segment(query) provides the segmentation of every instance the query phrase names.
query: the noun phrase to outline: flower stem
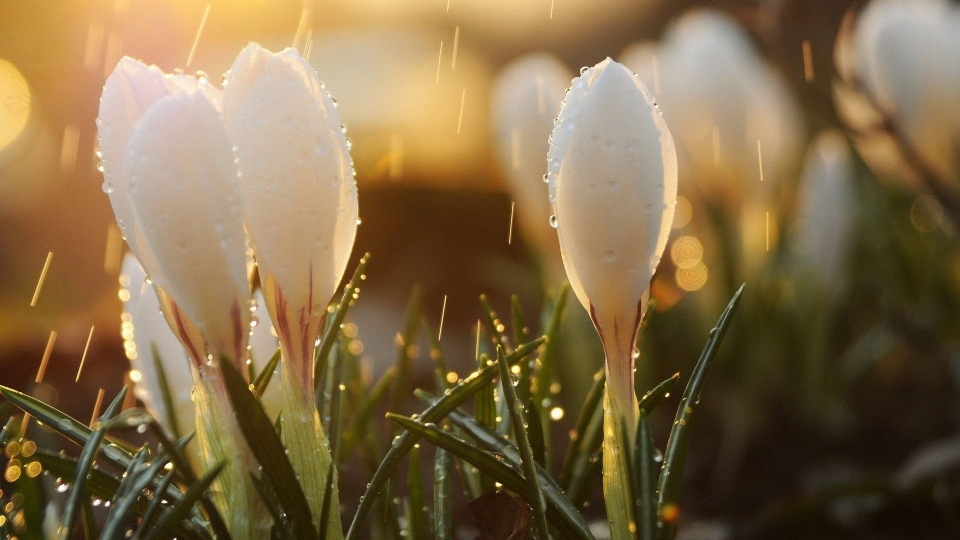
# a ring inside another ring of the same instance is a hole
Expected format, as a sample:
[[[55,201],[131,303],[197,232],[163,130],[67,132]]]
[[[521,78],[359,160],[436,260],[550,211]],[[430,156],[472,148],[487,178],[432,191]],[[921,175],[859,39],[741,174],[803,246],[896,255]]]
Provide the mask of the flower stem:
[[[634,339],[622,340],[611,349],[607,347],[607,379],[604,400],[603,479],[603,489],[612,540],[632,540],[636,527],[632,510],[635,503],[631,488],[630,450],[636,429],[636,419],[639,413],[638,402],[634,388],[634,380],[632,351]]]

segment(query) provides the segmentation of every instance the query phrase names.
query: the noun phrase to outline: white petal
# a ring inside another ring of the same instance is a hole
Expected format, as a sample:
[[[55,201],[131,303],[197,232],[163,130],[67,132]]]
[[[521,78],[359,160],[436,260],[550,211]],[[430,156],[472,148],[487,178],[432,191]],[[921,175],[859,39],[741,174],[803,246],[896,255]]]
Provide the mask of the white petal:
[[[854,40],[857,73],[870,93],[887,113],[893,116],[911,144],[924,160],[941,176],[949,178],[957,173],[960,138],[960,61],[960,8],[943,0],[883,0],[872,2],[864,11],[857,24]]]
[[[548,189],[543,180],[547,170],[546,157],[549,146],[548,140],[572,75],[565,65],[555,57],[544,53],[535,53],[511,62],[497,78],[492,97],[492,111],[496,148],[500,169],[508,181],[508,185],[516,200],[516,216],[524,238],[539,253],[543,263],[549,265],[555,257],[559,263],[556,234],[549,224],[552,209],[548,199]]]
[[[128,243],[136,255],[141,256],[131,224],[132,212],[127,196],[129,187],[122,175],[124,152],[132,130],[143,115],[152,105],[176,89],[157,66],[148,66],[141,62],[128,57],[123,57],[105,82],[100,102],[98,121],[98,139],[105,181],[104,188],[108,195],[118,223]]]
[[[312,68],[291,49],[273,55],[253,43],[240,55],[229,72],[224,98],[224,121],[237,148],[242,173],[241,190],[246,223],[256,254],[267,303],[279,333],[292,332],[292,324],[282,325],[277,319],[295,322],[303,335],[289,336],[291,341],[311,348],[326,308],[343,275],[355,238],[358,214],[357,195],[349,152],[337,110],[329,94],[325,92]],[[295,363],[308,362],[309,350],[287,351]],[[284,305],[278,307],[277,290],[282,292]]]
[[[565,102],[553,133],[548,163],[551,176],[551,188],[564,264],[572,286],[581,302],[590,312],[601,331],[615,324],[632,336],[643,310],[650,282],[666,243],[673,217],[677,188],[676,156],[672,138],[651,96],[639,80],[623,66],[607,59],[577,78]]]
[[[808,270],[812,272],[830,292],[837,293],[843,288],[847,259],[854,229],[857,207],[857,200],[854,185],[855,178],[853,158],[846,139],[841,133],[834,131],[820,133],[810,147],[806,158],[800,199],[797,236],[798,251]]]
[[[230,143],[216,110],[202,94],[180,90],[159,101],[147,112],[134,130],[126,149],[124,175],[130,186],[129,196],[140,235],[137,242],[145,242],[162,274],[162,278],[153,277],[156,284],[165,290],[202,334],[213,354],[225,354],[236,361],[244,358],[249,316],[243,224],[240,211],[237,174]]]
[[[193,382],[190,361],[179,341],[170,329],[159,309],[159,304],[153,289],[145,280],[146,274],[132,254],[127,254],[124,258],[120,274],[127,279],[129,298],[122,304],[126,319],[122,324],[130,323],[136,355],[130,359],[131,367],[140,373],[139,380],[135,381],[136,395],[144,402],[151,413],[164,425],[169,426],[171,421],[167,414],[154,355],[155,350],[163,367],[174,408],[178,430],[181,436],[195,430],[195,414],[191,396]],[[121,330],[126,333],[126,326]]]

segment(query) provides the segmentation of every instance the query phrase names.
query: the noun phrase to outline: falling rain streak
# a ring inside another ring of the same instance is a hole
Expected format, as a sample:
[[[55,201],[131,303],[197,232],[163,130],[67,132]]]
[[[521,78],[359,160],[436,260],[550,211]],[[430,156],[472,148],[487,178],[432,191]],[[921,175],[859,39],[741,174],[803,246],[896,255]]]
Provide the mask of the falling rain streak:
[[[75,382],[78,382],[82,372],[92,339],[95,327],[92,325],[83,351],[81,359],[76,376]]]
[[[305,30],[307,26],[307,21],[309,17],[308,9],[304,8],[301,13],[294,39],[292,46],[294,48],[298,48],[301,42],[301,39]]]
[[[209,14],[211,7],[209,3],[205,8],[196,34],[187,59],[185,67],[189,67],[191,64],[197,48],[198,44]]]
[[[438,84],[439,82],[439,75],[442,62],[443,45],[443,41],[441,39],[440,44],[436,74],[435,83]]]
[[[105,392],[104,388],[100,388],[94,406],[89,424],[90,429],[94,429],[94,425],[100,413]]]
[[[35,378],[35,383],[38,384],[42,383],[52,352],[58,333],[52,330],[43,355],[39,369]]]
[[[447,303],[447,295],[444,295],[444,299],[443,301],[440,320],[439,324],[438,337],[438,341],[440,341],[442,334],[443,324],[445,316],[445,312]]]
[[[475,359],[479,362],[480,346],[481,322],[479,318],[477,322],[476,337]]]
[[[312,29],[308,31],[305,43],[303,57],[305,61],[309,62],[309,58],[312,50],[313,40],[312,33]]]
[[[764,180],[764,172],[762,154],[761,142],[758,138],[757,144],[758,158],[760,181],[763,182]]]
[[[766,251],[770,251],[770,213],[768,210],[766,213]]]
[[[511,210],[509,224],[508,241],[508,245],[512,245],[512,235],[514,219],[515,201],[511,201]]]
[[[459,37],[460,31],[460,27],[456,25],[455,32],[453,50],[452,54],[451,67],[452,71],[456,69],[456,65],[458,52]]]
[[[458,123],[457,132],[458,136],[461,132],[462,122],[464,109],[466,89],[464,87],[462,94],[460,109]]]
[[[35,307],[41,290],[45,280],[52,259],[53,253],[49,252],[40,275],[39,280],[30,304],[31,307]]]
[[[802,45],[805,79],[808,83],[814,81],[814,71],[812,49],[810,40],[804,40]]]

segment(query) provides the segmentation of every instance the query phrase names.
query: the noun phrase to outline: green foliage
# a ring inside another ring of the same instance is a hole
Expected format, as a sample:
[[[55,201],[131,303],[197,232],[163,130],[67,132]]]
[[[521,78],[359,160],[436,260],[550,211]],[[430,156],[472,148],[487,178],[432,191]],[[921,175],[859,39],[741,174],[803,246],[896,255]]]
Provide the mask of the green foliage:
[[[362,384],[357,358],[348,353],[351,338],[340,331],[366,264],[365,257],[334,311],[318,351],[318,412],[325,414],[333,461],[327,470],[321,509],[315,516],[275,424],[258,401],[281,360],[278,351],[249,384],[229,361],[220,363],[225,389],[243,436],[260,466],[249,478],[272,520],[271,539],[326,538],[335,511],[338,469],[359,460],[373,475],[345,536],[350,539],[453,538],[457,523],[453,511],[454,469],[460,470],[462,485],[474,498],[491,490],[506,490],[529,505],[532,528],[537,538],[594,539],[580,507],[599,487],[605,377],[601,369],[576,415],[570,441],[555,471],[549,461],[550,407],[560,325],[567,289],[549,302],[554,307],[544,314],[545,332],[538,338],[527,329],[517,298],[511,300],[510,336],[487,298],[480,299],[488,332],[496,348],[496,359],[481,354],[476,371],[460,379],[451,375],[437,337],[419,312],[419,296],[414,293],[406,316],[396,363],[372,383]],[[221,463],[198,478],[183,451],[193,434],[171,441],[176,426],[161,427],[145,410],[119,410],[125,393],[114,399],[91,429],[62,412],[20,392],[0,386],[0,395],[82,449],[76,458],[50,448],[38,449],[33,458],[52,476],[69,479],[60,537],[72,536],[81,517],[84,537],[161,539],[174,536],[193,539],[230,538],[223,519],[213,504],[209,488],[225,466]],[[635,518],[639,540],[671,540],[675,524],[664,518],[679,502],[679,487],[690,442],[690,423],[707,372],[740,299],[742,288],[733,298],[710,337],[686,387],[666,447],[662,469],[649,419],[680,379],[679,373],[665,380],[639,399],[640,413],[636,439],[628,445],[631,490],[636,502],[623,510]],[[436,395],[409,387],[413,368],[408,350],[423,329],[436,373]],[[132,451],[107,435],[109,431],[146,430],[155,443]],[[388,411],[386,424],[377,421],[377,412],[387,406],[391,411],[411,393],[427,404],[421,413],[407,417]],[[432,487],[424,481],[419,442],[435,447]],[[15,436],[10,419],[0,436],[4,442]],[[91,502],[103,500],[112,502],[106,513]],[[409,460],[404,482],[398,476],[403,459]],[[388,444],[380,439],[381,433],[398,433]],[[498,414],[496,396],[507,406]]]

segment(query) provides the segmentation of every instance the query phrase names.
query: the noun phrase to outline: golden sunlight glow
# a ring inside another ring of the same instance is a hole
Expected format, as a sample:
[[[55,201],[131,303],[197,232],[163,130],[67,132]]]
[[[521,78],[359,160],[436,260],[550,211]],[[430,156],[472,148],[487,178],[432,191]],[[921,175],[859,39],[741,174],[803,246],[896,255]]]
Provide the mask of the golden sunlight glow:
[[[12,143],[23,131],[29,118],[31,101],[29,88],[25,79],[13,64],[0,58],[0,151]]]

